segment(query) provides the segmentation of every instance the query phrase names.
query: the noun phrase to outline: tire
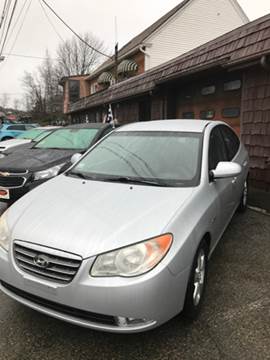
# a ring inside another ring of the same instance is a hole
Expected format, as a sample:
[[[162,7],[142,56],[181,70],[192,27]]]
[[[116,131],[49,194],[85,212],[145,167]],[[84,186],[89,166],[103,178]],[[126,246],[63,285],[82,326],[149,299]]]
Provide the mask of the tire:
[[[203,303],[206,285],[207,281],[208,265],[208,255],[209,249],[207,244],[205,240],[203,240],[200,245],[195,255],[190,276],[186,294],[185,302],[183,312],[185,318],[190,321],[196,320],[200,312]]]
[[[240,203],[238,208],[238,212],[243,213],[247,210],[248,196],[248,181],[246,180],[244,185],[244,189],[241,197]]]

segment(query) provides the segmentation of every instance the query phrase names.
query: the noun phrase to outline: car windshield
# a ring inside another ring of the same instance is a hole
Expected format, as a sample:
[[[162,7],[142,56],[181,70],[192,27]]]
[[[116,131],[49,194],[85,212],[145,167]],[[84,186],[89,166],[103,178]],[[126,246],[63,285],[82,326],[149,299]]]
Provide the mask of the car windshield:
[[[33,139],[34,142],[37,142],[41,140],[51,133],[53,130],[47,130],[45,131],[44,131],[34,138]]]
[[[88,153],[67,175],[88,179],[106,181],[113,181],[129,183],[144,183],[149,185],[164,186],[177,186],[181,187],[198,185],[200,176],[202,140],[202,134],[196,133],[172,132],[153,132],[149,131],[129,132],[121,131],[112,134],[106,138]]]
[[[65,129],[60,129],[55,131],[51,134],[36,144],[35,148],[44,149],[61,149],[80,150],[84,150],[88,148],[93,140],[98,131],[98,129],[85,128],[81,129],[73,129],[67,128]]]
[[[24,133],[21,134],[16,137],[18,139],[23,139],[32,140],[34,139],[41,134],[44,133],[45,130],[43,129],[34,129],[36,128],[29,130],[24,132]]]

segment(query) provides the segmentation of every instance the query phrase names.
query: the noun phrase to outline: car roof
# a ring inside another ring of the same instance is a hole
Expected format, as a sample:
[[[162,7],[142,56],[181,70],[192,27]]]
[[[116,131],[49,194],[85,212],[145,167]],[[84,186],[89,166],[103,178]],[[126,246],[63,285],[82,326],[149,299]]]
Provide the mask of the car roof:
[[[83,124],[69,125],[64,128],[67,129],[104,129],[110,127],[112,127],[113,126],[107,123],[106,124],[100,123],[81,123]]]
[[[202,133],[209,124],[213,122],[205,120],[194,120],[176,119],[174,120],[158,120],[146,122],[141,122],[129,124],[115,130],[119,132],[124,131],[172,131],[187,132]]]
[[[55,130],[63,127],[60,126],[40,126],[33,129],[44,130]],[[31,128],[30,130],[32,130]]]

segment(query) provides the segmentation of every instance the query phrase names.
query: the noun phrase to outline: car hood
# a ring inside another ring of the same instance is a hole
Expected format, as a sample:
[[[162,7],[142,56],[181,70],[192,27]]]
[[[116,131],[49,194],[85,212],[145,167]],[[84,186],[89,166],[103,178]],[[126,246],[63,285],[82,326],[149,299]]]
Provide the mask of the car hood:
[[[173,216],[192,194],[194,188],[170,188],[91,181],[82,180],[60,175],[35,189],[15,203],[8,211],[8,224],[12,232],[12,238],[30,242],[79,255],[86,258],[138,242],[161,234]]]
[[[6,171],[13,172],[17,172],[26,170],[33,171],[37,171],[49,168],[60,163],[64,163],[69,160],[72,155],[78,151],[72,150],[64,150],[46,149],[24,148],[19,151],[15,151],[1,159],[0,160],[0,172]]]
[[[26,144],[31,142],[31,140],[23,139],[9,139],[11,140],[2,141],[0,144],[0,151],[4,151],[6,149],[12,148],[12,147],[24,144]]]
[[[16,152],[20,152],[24,151],[28,149],[31,149],[35,144],[35,143],[31,141],[26,143],[25,143],[10,147],[5,150],[2,154],[5,156],[9,155]]]

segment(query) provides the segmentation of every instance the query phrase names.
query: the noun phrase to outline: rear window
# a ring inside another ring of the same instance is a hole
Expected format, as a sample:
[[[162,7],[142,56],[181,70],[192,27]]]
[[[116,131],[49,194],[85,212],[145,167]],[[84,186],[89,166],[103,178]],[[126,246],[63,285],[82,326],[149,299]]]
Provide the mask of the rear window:
[[[50,148],[57,149],[78,150],[85,150],[90,146],[98,131],[98,129],[89,129],[63,129],[57,130],[36,144],[35,148]]]

